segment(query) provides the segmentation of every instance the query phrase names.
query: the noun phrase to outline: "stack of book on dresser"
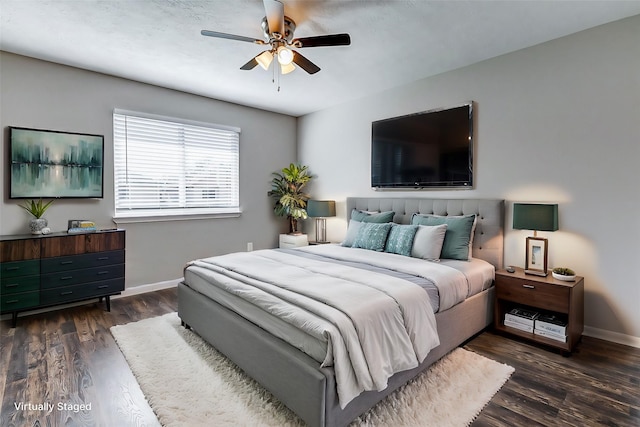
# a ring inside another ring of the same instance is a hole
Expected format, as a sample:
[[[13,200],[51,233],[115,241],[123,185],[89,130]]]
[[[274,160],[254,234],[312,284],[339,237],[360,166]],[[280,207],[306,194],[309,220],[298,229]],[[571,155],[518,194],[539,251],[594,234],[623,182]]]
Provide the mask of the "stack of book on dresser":
[[[542,313],[525,308],[515,307],[505,314],[504,325],[510,327],[524,331],[529,332],[555,340],[563,342],[567,341],[566,330],[567,322],[562,316],[551,313]]]
[[[87,220],[68,220],[68,228],[67,232],[70,234],[89,233],[97,231],[96,225],[93,221]]]

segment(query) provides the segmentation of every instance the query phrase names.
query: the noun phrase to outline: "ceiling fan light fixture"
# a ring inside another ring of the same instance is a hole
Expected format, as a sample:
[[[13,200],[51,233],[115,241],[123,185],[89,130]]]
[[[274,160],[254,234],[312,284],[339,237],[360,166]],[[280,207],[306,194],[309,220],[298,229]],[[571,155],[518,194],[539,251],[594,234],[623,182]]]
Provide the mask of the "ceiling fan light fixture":
[[[269,51],[265,51],[259,55],[255,58],[258,63],[264,70],[268,70],[268,69],[270,65],[273,60],[273,54]]]
[[[277,50],[278,60],[279,63],[284,66],[285,65],[290,65],[293,60],[293,51],[284,46],[279,46]]]
[[[287,74],[295,70],[296,68],[294,64],[293,63],[290,63],[286,64],[280,64],[282,75]]]

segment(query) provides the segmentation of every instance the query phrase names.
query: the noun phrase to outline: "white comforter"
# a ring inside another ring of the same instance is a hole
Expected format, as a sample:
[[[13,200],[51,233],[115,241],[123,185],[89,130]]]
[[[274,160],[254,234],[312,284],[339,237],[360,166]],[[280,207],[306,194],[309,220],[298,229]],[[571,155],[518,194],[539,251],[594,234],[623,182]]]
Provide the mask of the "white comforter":
[[[188,267],[192,273],[208,278],[210,283],[249,302],[303,330],[310,335],[328,343],[324,366],[333,363],[341,408],[364,390],[384,390],[389,377],[398,372],[416,367],[439,342],[434,314],[426,292],[420,287],[404,280],[361,269],[309,259],[277,251],[265,250],[246,253],[237,253],[190,262]],[[397,270],[422,275],[435,281],[447,279],[461,285],[447,286],[450,290],[464,287],[464,297],[468,291],[464,275],[448,267],[400,256],[390,257],[368,251],[330,245],[300,249],[354,262],[374,259],[373,264],[392,267]],[[454,290],[452,295],[444,298],[453,301],[461,293]],[[420,272],[428,263],[430,268]]]

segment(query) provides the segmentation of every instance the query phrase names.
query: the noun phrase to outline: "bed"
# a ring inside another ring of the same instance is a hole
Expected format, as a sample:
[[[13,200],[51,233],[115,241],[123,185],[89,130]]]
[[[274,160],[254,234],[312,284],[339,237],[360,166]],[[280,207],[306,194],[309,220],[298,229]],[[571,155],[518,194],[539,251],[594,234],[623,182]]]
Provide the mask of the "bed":
[[[283,270],[262,268],[267,276],[281,274],[284,288],[288,277],[300,281],[295,275],[302,267],[313,270],[328,257],[342,258],[328,269],[336,272],[337,279],[327,278],[327,290],[350,274],[354,263],[362,261],[366,250],[360,246],[354,250],[337,245],[323,245],[295,250],[259,251],[256,258],[226,256],[192,261],[185,269],[185,279],[178,287],[178,313],[184,325],[191,328],[229,358],[311,426],[344,426],[452,350],[489,325],[492,321],[493,289],[491,285],[494,269],[502,268],[503,250],[503,221],[504,201],[495,199],[358,198],[347,198],[347,213],[355,211],[365,216],[391,212],[394,224],[417,224],[414,215],[434,215],[449,218],[474,215],[471,261],[452,261],[444,258],[438,263],[393,255],[389,262],[386,255],[371,254],[390,264],[390,270],[413,271],[414,265],[430,263],[441,269],[458,268],[479,272],[480,282],[461,299],[443,300],[438,308],[430,297],[437,340],[425,353],[426,343],[410,343],[418,353],[423,353],[414,364],[387,377],[382,390],[379,382],[369,391],[355,392],[345,385],[345,376],[338,345],[330,345],[336,360],[323,360],[322,355],[326,350],[326,343],[308,331],[297,332],[292,329],[282,329],[284,321],[269,314],[270,301],[254,310],[249,307],[255,298],[243,289],[232,295],[220,282],[226,282],[218,270],[229,268],[229,275],[243,274],[244,264],[256,264],[283,261]],[[383,273],[359,270],[358,280],[371,282]],[[305,316],[315,307],[304,307],[300,312]],[[249,282],[257,280],[251,273],[243,281]],[[217,286],[209,286],[207,280],[214,280]],[[404,279],[390,276],[390,282]],[[294,316],[287,312],[283,317],[289,319]],[[443,288],[437,288],[444,297]],[[418,316],[416,322],[421,322],[423,318]],[[277,306],[271,314],[280,310]],[[431,321],[425,318],[425,326]]]

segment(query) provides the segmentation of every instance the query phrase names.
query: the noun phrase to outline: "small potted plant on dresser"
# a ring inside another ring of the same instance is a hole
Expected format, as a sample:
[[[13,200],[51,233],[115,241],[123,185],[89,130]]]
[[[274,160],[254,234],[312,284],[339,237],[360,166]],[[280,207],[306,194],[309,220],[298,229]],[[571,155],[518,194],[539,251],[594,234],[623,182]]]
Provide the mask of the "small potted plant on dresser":
[[[33,216],[29,223],[29,226],[31,233],[37,235],[46,233],[48,229],[48,222],[43,216],[47,209],[50,207],[54,200],[50,200],[49,202],[45,203],[40,198],[38,201],[32,200],[24,204],[19,206],[25,210]]]
[[[552,270],[552,275],[555,279],[563,281],[575,281],[575,273],[572,269],[564,267],[557,267]]]

